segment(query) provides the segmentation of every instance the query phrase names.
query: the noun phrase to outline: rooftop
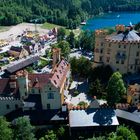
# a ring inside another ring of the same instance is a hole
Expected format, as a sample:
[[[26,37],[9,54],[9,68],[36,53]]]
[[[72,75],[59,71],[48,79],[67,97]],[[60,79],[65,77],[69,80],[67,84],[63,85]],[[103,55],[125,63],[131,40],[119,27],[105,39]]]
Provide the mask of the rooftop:
[[[0,79],[0,96],[3,97],[14,97],[12,96],[17,97],[19,96],[18,92],[19,94],[19,89],[18,85],[16,81],[13,81],[9,78],[2,78],[4,79]]]
[[[64,59],[62,59],[59,64],[57,64],[54,68],[51,73],[53,74],[52,79],[51,77],[51,81],[56,87],[60,87],[63,82],[64,78],[66,77],[67,73],[68,72],[70,67],[68,62]]]
[[[119,125],[119,123],[115,114],[115,111],[113,109],[105,108],[107,109],[103,108],[105,109],[101,108],[103,109],[95,109],[79,110],[71,110],[69,114],[70,127],[84,127],[101,126],[106,126],[115,125]]]
[[[60,121],[62,125],[62,121],[67,124],[68,115],[67,112],[62,112],[59,110],[34,110],[24,111],[21,109],[18,110],[16,110],[6,115],[6,117],[8,121],[12,121],[17,118],[23,116],[27,116],[29,117],[32,124],[35,125],[45,125],[47,123],[51,124],[52,123],[56,121]]]
[[[135,111],[132,113],[122,110],[118,109],[116,109],[116,112],[115,110],[117,117],[119,117],[130,121],[135,122],[140,124],[140,112],[136,111]]]
[[[129,42],[136,41],[140,41],[140,37],[136,31],[135,30],[131,30],[133,31],[124,32],[117,34],[108,36],[106,39],[108,40],[117,41],[131,41]]]
[[[8,67],[7,70],[9,73],[13,73],[19,70],[24,68],[25,67],[30,65],[35,62],[39,60],[41,58],[38,56],[33,56],[35,57],[31,57],[24,60],[23,61]]]
[[[28,76],[29,82],[29,86],[32,87],[41,88],[48,83],[52,75],[53,74],[29,74]]]

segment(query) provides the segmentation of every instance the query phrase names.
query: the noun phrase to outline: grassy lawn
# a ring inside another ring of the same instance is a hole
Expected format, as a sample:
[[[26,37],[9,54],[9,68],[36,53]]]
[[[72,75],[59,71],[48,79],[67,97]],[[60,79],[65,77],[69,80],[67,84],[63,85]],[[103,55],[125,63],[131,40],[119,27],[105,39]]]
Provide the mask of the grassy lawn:
[[[44,29],[50,29],[48,30],[55,28],[55,27],[60,28],[65,28],[66,30],[66,35],[70,35],[69,34],[71,30],[67,29],[63,26],[58,25],[49,23],[47,22],[46,22],[40,27]],[[80,29],[76,29],[72,31],[74,32],[76,36],[80,34],[81,30],[80,32]]]

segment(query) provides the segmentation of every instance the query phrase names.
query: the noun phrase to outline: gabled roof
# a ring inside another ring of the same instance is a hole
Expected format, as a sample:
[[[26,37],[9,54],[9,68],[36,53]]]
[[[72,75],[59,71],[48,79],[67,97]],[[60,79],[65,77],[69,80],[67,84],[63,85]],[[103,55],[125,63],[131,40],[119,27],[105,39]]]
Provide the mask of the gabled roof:
[[[14,96],[15,97],[20,96],[18,95],[19,93],[19,89],[17,81],[15,81],[16,85],[16,88],[10,88],[10,82],[13,82],[9,79],[11,78],[2,78],[4,79],[0,79],[0,96],[5,97],[10,96]],[[11,94],[12,92],[12,95]]]
[[[2,78],[4,79],[0,79],[0,94],[4,94],[3,93],[8,91],[9,89],[9,84],[8,86],[9,80],[9,78]]]
[[[117,117],[119,117],[130,121],[135,122],[139,124],[140,124],[140,112],[134,111],[136,112],[131,113],[123,110],[117,109],[116,108],[116,112],[115,110]]]
[[[18,58],[20,56],[20,52],[16,52],[16,51],[9,50],[8,53],[10,56],[15,56],[13,57]]]
[[[52,71],[53,77],[52,75],[51,81],[55,87],[61,87],[61,85],[62,85],[64,80],[66,77],[68,70],[69,72],[70,67],[69,63],[64,59],[62,59],[54,68]]]
[[[13,65],[7,68],[7,70],[9,73],[13,73],[21,69],[22,69],[27,66],[32,64],[40,59],[40,57],[38,56],[33,56],[35,57],[31,57],[25,60],[23,60],[23,61]]]
[[[120,33],[115,35],[111,35],[106,38],[113,41],[131,41],[129,42],[136,41],[140,41],[140,37],[135,30],[131,30],[133,31],[129,31],[126,33]]]
[[[23,48],[21,47],[15,46],[11,46],[10,50],[12,51],[21,52]]]
[[[49,83],[47,82],[49,82],[52,75],[53,74],[30,74],[28,75],[29,83],[29,87],[30,87],[34,88],[33,87],[37,88],[41,88],[45,85]]]

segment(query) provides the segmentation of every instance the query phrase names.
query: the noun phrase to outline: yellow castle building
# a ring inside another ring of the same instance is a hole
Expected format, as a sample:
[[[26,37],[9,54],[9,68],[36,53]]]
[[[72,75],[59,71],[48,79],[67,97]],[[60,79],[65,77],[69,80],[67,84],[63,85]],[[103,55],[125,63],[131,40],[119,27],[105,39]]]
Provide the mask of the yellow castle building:
[[[110,65],[113,69],[114,71],[118,71],[123,74],[129,72],[134,73],[138,71],[140,67],[140,34],[131,27],[126,27],[123,25],[116,25],[116,32],[110,35],[108,35],[108,31],[104,30],[96,30],[95,33],[95,40],[94,59],[94,67],[96,67],[100,65]]]

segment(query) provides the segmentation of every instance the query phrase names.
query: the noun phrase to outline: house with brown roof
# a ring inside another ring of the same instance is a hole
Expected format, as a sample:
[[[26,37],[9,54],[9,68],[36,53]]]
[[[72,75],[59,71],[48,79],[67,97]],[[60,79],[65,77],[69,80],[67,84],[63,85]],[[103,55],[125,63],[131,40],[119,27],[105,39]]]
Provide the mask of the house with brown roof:
[[[7,68],[8,72],[13,75],[13,79],[14,79],[13,83],[9,82],[12,80],[6,79],[1,79],[0,82],[1,88],[0,86],[1,94],[1,95],[5,94],[5,98],[2,98],[4,100],[0,100],[0,104],[2,106],[3,106],[3,102],[1,102],[6,100],[4,99],[9,99],[8,101],[6,102],[8,107],[6,108],[12,108],[11,112],[12,111],[14,110],[13,106],[20,107],[23,111],[34,110],[54,110],[61,109],[61,108],[64,103],[64,91],[68,89],[69,84],[70,74],[70,65],[67,60],[63,59],[65,58],[60,59],[60,51],[57,51],[53,57],[55,60],[55,65],[54,65],[52,70],[50,73],[36,74],[29,73],[26,71],[21,69],[30,64],[35,62],[39,57],[37,56],[33,57],[35,58],[30,58],[21,63],[15,65]],[[4,115],[10,112],[10,110],[5,112],[0,112],[0,115]],[[12,103],[8,104],[10,99],[9,96],[13,99]],[[4,86],[2,81],[1,83],[1,80],[5,82]],[[16,103],[17,99],[19,102],[19,104]],[[11,85],[11,88],[7,87]],[[19,91],[17,92],[15,94],[15,91]],[[18,97],[14,95],[19,95]],[[13,91],[11,90],[16,89]],[[1,99],[2,95],[0,98]]]
[[[17,109],[22,107],[22,101],[20,100],[20,96],[18,84],[16,80],[16,77],[13,75],[11,75],[10,78],[6,78],[0,79],[0,115],[4,115],[13,111]]]
[[[41,96],[41,101],[42,109],[46,110],[47,109],[60,109],[62,105],[64,102],[64,90],[66,90],[68,88],[70,75],[70,64],[64,59],[62,59],[54,68],[51,73],[47,74],[30,74],[24,71],[21,71],[17,72],[17,77],[19,88],[20,94],[21,99],[27,99],[29,95],[33,95],[32,96],[36,95],[36,94]]]
[[[29,52],[25,49],[23,47],[13,46],[12,46],[8,52],[8,54],[16,59],[19,59],[29,56]]]

